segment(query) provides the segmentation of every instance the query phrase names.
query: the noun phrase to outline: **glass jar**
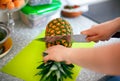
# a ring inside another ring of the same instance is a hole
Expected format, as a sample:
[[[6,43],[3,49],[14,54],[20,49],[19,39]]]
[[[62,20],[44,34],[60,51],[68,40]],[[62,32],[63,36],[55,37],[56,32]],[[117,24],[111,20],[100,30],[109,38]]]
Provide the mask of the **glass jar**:
[[[3,45],[6,40],[7,40],[10,35],[10,31],[7,27],[7,24],[6,24],[2,22],[0,22],[0,55],[4,50],[4,46]]]

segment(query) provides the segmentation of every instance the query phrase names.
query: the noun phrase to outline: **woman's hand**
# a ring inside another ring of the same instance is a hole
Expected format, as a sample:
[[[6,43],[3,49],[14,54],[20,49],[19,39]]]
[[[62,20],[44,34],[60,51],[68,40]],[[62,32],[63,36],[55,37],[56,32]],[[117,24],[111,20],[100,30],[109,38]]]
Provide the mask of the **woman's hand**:
[[[93,41],[98,42],[100,39],[102,41],[109,40],[112,35],[119,30],[120,26],[119,22],[120,24],[120,19],[116,19],[118,18],[115,19],[111,21],[110,21],[100,24],[92,26],[93,27],[89,29],[81,32],[83,34],[87,35],[87,36],[86,40],[89,41]]]
[[[47,49],[45,52],[49,54],[48,55],[44,57],[44,61],[45,63],[49,60],[57,61],[58,62],[62,62],[63,61],[67,63],[65,64],[70,64],[69,60],[68,62],[67,60],[67,56],[69,52],[68,49],[70,48],[67,48],[61,45],[55,45],[57,46],[53,46]]]

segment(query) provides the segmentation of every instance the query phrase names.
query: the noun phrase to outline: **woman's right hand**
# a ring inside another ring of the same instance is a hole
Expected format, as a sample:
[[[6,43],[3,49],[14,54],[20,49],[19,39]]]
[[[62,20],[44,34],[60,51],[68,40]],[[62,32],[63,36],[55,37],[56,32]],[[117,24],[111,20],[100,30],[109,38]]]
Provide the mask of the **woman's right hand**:
[[[120,21],[120,19],[116,18],[116,19],[103,23],[92,26],[90,29],[83,31],[80,33],[87,35],[86,41],[87,39],[87,41],[91,41],[98,42],[100,39],[102,41],[109,40],[112,35],[117,32],[118,29],[119,31],[120,27],[120,23],[119,25]]]

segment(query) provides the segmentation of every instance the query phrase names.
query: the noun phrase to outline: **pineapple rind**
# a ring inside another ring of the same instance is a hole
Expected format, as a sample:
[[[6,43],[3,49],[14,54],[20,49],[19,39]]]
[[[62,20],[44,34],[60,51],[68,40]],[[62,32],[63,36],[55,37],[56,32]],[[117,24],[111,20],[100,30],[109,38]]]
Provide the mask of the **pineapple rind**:
[[[46,27],[45,36],[58,36],[61,35],[59,36],[63,35],[61,36],[72,35],[73,34],[71,25],[69,24],[70,23],[65,20],[61,18],[57,18],[55,19],[54,19],[48,23],[48,25]],[[63,38],[59,39],[61,40],[56,40],[55,42],[51,42],[50,44],[50,42],[46,42],[46,46],[47,48],[55,45],[59,45],[57,44],[62,45],[67,47],[71,47],[72,45],[72,40],[69,41],[69,42]]]

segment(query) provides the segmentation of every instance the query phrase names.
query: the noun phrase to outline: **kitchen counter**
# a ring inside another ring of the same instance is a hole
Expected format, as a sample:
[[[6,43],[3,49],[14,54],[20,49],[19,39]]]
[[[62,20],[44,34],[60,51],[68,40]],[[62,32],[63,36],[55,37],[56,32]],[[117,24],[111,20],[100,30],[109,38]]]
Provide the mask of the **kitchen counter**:
[[[32,28],[28,27],[25,25],[19,20],[17,20],[16,23],[14,30],[14,31],[15,32],[11,33],[11,37],[13,41],[13,46],[9,53],[4,57],[0,59],[0,68],[1,68],[8,62],[22,49],[32,41],[36,36],[42,32],[42,30],[44,30],[47,23],[47,22],[42,25],[38,27]],[[80,32],[81,31],[89,28],[93,25],[98,23],[96,23],[83,16],[80,16],[76,18],[64,18],[67,20],[71,23],[73,30],[74,34],[79,34]],[[98,73],[97,73],[84,68],[83,68],[81,72],[80,73],[80,74],[77,79],[77,81],[95,81],[102,77],[103,76],[105,75]],[[0,71],[0,81],[24,81],[22,80],[21,80],[17,78],[4,73],[1,73]],[[100,45],[99,42],[98,44]],[[97,47],[97,44],[96,45]]]

